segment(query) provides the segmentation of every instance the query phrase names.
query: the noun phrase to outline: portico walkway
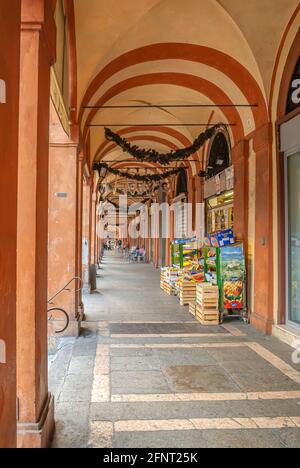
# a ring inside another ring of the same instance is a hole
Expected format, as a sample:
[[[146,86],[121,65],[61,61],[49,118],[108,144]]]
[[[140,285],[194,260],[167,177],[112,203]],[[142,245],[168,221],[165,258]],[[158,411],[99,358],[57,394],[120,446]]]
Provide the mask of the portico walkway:
[[[228,327],[203,327],[190,317],[186,307],[181,307],[175,297],[166,296],[159,288],[159,275],[150,265],[131,264],[107,254],[102,266],[98,283],[99,292],[85,297],[87,320],[82,336],[78,339],[62,339],[60,349],[50,367],[50,388],[56,398],[56,434],[53,447],[97,447],[120,448],[151,447],[155,448],[236,447],[300,447],[300,366],[292,363],[293,350],[273,338],[265,337],[246,325],[234,322]]]

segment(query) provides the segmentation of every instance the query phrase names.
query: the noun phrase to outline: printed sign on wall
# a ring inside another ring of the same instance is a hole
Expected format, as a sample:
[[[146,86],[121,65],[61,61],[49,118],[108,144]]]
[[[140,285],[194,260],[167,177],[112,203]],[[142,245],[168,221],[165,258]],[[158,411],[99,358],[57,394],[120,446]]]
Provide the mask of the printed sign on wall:
[[[4,341],[0,339],[0,364],[6,364],[6,345]]]
[[[4,80],[0,79],[0,104],[6,104],[6,84]]]

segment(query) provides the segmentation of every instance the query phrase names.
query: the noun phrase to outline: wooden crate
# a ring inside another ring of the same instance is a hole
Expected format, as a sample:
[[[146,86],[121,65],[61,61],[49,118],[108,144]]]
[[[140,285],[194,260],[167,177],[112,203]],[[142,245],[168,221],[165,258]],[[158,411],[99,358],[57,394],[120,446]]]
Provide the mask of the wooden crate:
[[[163,286],[163,289],[166,294],[171,295],[175,295],[175,288],[171,285],[169,283],[165,282]]]
[[[206,326],[219,325],[220,323],[220,315],[219,310],[204,309],[200,307],[197,304],[196,309],[196,318],[201,324]]]
[[[202,283],[197,285],[196,303],[200,306],[200,308],[207,310],[218,310],[219,308],[219,290],[217,286],[214,286],[208,283]]]
[[[183,305],[187,305],[191,302],[194,302],[196,299],[196,283],[188,282],[182,282],[180,285],[179,294],[180,304]]]
[[[160,285],[161,289],[164,289],[165,281],[166,283],[166,271],[161,270],[160,281]]]
[[[202,283],[197,285],[196,304],[196,317],[199,322],[203,325],[219,325],[220,321],[219,304],[219,291],[218,286],[211,285],[210,283]]]
[[[196,302],[190,302],[189,305],[189,313],[193,316],[195,317],[196,315]]]

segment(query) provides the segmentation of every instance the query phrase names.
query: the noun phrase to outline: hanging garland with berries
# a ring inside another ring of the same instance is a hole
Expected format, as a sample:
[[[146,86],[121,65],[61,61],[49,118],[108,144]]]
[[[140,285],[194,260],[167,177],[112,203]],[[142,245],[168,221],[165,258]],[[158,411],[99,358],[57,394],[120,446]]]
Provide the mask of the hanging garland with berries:
[[[125,152],[129,154],[137,160],[145,162],[157,163],[166,166],[175,161],[187,159],[201,149],[206,142],[212,138],[223,125],[222,123],[209,128],[198,136],[195,140],[192,145],[186,148],[162,154],[155,150],[151,149],[142,149],[135,145],[131,145],[128,141],[108,128],[105,128],[105,136],[107,140],[113,142],[121,148]]]
[[[111,167],[105,163],[95,163],[92,170],[98,170],[99,172],[103,169],[112,174],[132,180],[143,182],[159,182],[163,180],[178,174],[182,171],[182,168],[176,168],[165,172],[160,174],[147,174],[143,175],[139,174],[133,174],[129,172],[122,171]]]

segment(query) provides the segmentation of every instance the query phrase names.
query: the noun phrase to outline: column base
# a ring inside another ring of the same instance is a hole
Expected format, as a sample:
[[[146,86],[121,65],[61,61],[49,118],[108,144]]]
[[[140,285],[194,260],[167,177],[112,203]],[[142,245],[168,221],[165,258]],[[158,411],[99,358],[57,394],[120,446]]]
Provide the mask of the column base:
[[[80,336],[81,328],[81,319],[74,321],[70,321],[69,327],[68,328],[65,333],[64,333],[60,336],[73,337],[78,337]]]
[[[68,328],[62,333],[55,333],[55,322],[53,322],[53,330],[49,329],[51,328],[49,326],[48,333],[48,337],[52,338],[52,337],[60,339],[60,338],[67,337],[75,337],[75,338],[80,336],[81,328],[81,320],[70,320]]]
[[[80,336],[81,328],[81,322],[83,321],[84,311],[83,313],[84,309],[83,306],[81,309],[77,308],[76,311],[76,316],[72,315],[70,318],[70,320],[68,328],[62,333],[57,334],[55,331],[57,329],[55,326],[55,321],[51,322],[49,322],[48,329],[48,337],[52,338],[52,337],[56,338],[69,337],[76,337]]]
[[[17,448],[49,448],[53,437],[55,428],[54,407],[54,399],[53,395],[49,394],[48,398],[40,419],[37,423],[18,423],[17,430]]]
[[[86,317],[84,312],[85,312],[84,304],[82,302],[79,306],[78,304],[77,311],[77,316],[78,316],[80,321],[86,321]]]
[[[293,348],[298,349],[300,341],[300,330],[296,327],[291,326],[293,325],[288,324],[286,325],[274,325],[273,328],[273,335],[281,341],[287,344]]]
[[[256,314],[257,313],[252,313],[250,318],[250,322],[252,326],[253,326],[260,331],[268,335],[271,335],[274,323],[273,320],[266,319],[266,318]]]

